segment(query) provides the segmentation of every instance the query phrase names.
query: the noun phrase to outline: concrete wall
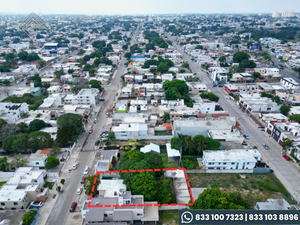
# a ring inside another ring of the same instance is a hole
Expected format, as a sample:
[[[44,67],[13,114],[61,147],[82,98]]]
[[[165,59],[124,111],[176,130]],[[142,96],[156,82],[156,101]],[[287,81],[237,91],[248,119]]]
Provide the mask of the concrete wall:
[[[270,173],[270,170],[272,169],[268,168],[254,168],[253,171],[253,173]]]
[[[163,136],[159,136],[149,135],[147,136],[127,136],[129,137],[125,136],[116,136],[116,139],[119,140],[123,140],[138,139],[153,140],[170,140],[174,137],[171,135]]]
[[[241,169],[239,170],[240,169],[236,170],[232,169],[228,170],[224,169],[226,170],[222,169],[223,170],[219,169],[218,170],[216,169],[212,170],[206,170],[207,173],[253,173],[253,170],[243,170]]]
[[[0,178],[8,178],[13,177],[14,173],[15,172],[1,172],[0,174]]]

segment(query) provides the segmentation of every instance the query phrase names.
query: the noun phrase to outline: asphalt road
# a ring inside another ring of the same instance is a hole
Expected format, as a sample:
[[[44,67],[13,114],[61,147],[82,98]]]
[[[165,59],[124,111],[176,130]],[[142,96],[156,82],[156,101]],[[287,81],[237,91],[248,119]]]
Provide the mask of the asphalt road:
[[[125,57],[120,63],[115,78],[111,82],[111,84],[105,87],[105,101],[99,103],[102,107],[101,111],[97,119],[97,123],[93,127],[93,132],[89,136],[85,145],[79,155],[77,161],[79,165],[77,169],[72,171],[69,178],[64,187],[64,193],[60,195],[48,219],[47,225],[67,224],[67,220],[70,213],[69,210],[71,204],[75,199],[76,195],[76,191],[80,185],[80,180],[83,175],[83,173],[85,166],[89,166],[90,169],[89,174],[94,174],[93,164],[95,153],[94,149],[95,145],[95,141],[100,138],[99,137],[102,132],[107,120],[104,112],[107,107],[114,102],[115,96],[120,84],[121,77],[124,73],[125,68],[124,63],[127,61]],[[140,26],[138,27],[132,38],[130,45],[133,45]]]
[[[300,173],[298,169],[290,162],[285,160],[282,156],[281,152],[282,148],[275,140],[266,133],[261,130],[251,119],[248,114],[242,112],[242,110],[230,100],[227,100],[224,93],[220,88],[216,87],[212,88],[212,82],[208,76],[202,70],[197,63],[191,61],[191,59],[175,41],[171,38],[174,47],[181,53],[183,57],[189,64],[192,70],[198,74],[203,83],[205,83],[212,92],[220,97],[219,102],[222,108],[226,111],[232,116],[236,117],[241,125],[242,131],[246,133],[250,136],[250,140],[247,142],[252,146],[257,146],[262,156],[262,159],[273,169],[276,176],[298,202],[300,199],[298,192],[300,192]],[[264,143],[269,146],[271,150],[266,150],[263,146]]]

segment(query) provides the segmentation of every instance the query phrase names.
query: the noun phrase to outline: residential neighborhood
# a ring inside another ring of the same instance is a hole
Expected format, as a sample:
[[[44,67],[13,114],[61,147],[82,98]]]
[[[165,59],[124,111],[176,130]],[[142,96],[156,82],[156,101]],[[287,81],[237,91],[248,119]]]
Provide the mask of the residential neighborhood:
[[[118,14],[121,2],[114,13],[83,13],[26,12],[0,14],[0,224],[83,225],[100,224],[109,225],[150,224],[176,225],[187,222],[177,216],[183,210],[280,210],[284,213],[300,211],[300,14],[288,5],[275,5],[262,11],[228,13],[225,9],[218,14],[219,5],[215,13],[193,12],[172,13],[156,11],[151,13],[134,13],[128,9]],[[251,1],[244,2],[246,8]]]

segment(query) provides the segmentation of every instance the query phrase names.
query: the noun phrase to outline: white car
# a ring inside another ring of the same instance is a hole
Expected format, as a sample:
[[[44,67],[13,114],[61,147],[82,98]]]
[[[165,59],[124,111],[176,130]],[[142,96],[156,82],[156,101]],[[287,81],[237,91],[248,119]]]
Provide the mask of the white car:
[[[83,190],[83,188],[81,187],[77,189],[77,195],[81,195],[81,194]]]
[[[43,202],[37,201],[32,201],[30,205],[33,207],[42,207],[43,206]]]
[[[73,170],[76,170],[78,166],[78,162],[76,162],[73,166]]]

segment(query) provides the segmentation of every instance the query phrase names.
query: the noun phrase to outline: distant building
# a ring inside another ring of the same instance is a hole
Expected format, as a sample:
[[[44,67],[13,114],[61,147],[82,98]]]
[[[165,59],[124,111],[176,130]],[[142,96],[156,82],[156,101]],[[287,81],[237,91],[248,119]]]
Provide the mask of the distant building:
[[[273,12],[272,17],[275,18],[281,17],[280,16],[278,12],[277,12]]]
[[[291,205],[284,199],[267,199],[267,201],[265,202],[257,202],[255,208],[255,209],[260,210],[289,210],[291,209]]]
[[[294,11],[283,11],[281,15],[281,17],[294,17],[295,15],[294,16]]]

